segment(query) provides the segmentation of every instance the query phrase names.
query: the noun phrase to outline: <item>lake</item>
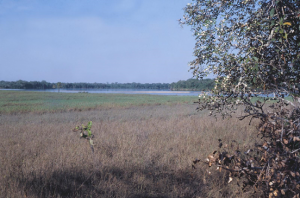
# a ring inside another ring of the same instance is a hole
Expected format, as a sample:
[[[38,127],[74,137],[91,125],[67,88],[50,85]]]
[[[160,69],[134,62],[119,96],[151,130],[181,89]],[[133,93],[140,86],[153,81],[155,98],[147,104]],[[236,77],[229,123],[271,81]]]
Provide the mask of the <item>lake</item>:
[[[85,92],[92,93],[113,94],[142,94],[161,95],[168,95],[189,96],[198,96],[203,92],[199,91],[177,91],[165,90],[145,89],[60,89],[60,92],[67,93],[76,93]],[[20,91],[27,91],[46,92],[58,92],[58,90],[56,89],[0,89],[1,92],[1,90]],[[259,92],[258,96],[263,97],[274,97],[274,93],[264,94]],[[285,96],[289,96],[287,95],[285,94]]]
[[[67,93],[77,93],[82,92],[95,93],[114,94],[142,94],[161,95],[169,95],[188,96],[197,96],[202,92],[200,91],[179,91],[163,90],[143,89],[60,89],[60,92]],[[56,89],[40,89],[42,90],[36,89],[0,89],[1,90],[20,91],[28,91],[47,92],[58,92],[58,90]]]

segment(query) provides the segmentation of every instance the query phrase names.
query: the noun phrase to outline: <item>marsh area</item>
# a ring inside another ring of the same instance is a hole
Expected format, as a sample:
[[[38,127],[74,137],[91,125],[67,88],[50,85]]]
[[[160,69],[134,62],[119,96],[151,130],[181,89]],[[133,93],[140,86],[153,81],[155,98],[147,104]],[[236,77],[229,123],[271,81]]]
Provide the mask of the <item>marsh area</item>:
[[[235,117],[230,120],[217,120],[207,116],[207,112],[196,112],[197,105],[192,102],[198,97],[181,96],[123,95],[80,94],[66,93],[10,92],[0,92],[0,137],[1,141],[0,154],[0,187],[1,197],[128,197],[229,197],[244,196],[240,189],[234,188],[226,183],[228,175],[224,172],[213,171],[210,176],[208,166],[199,165],[196,169],[192,169],[192,160],[197,159],[204,159],[218,144],[218,138],[228,143],[233,139],[237,140],[242,147],[255,140],[255,128],[249,128],[247,121],[239,121]],[[92,130],[94,136],[95,152],[92,153],[87,140],[80,139],[80,135],[71,131],[77,125],[85,124],[89,121],[93,121]]]

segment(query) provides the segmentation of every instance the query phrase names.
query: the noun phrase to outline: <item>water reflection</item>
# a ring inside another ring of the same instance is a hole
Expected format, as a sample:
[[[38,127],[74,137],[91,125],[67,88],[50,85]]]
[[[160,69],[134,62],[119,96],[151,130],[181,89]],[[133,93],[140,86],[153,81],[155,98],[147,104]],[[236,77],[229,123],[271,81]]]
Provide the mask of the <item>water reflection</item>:
[[[173,95],[192,96],[197,96],[202,93],[200,92],[202,91],[179,91],[163,90],[143,89],[59,89],[61,90],[53,89],[40,89],[42,90],[36,89],[0,89],[1,90],[5,90],[24,91],[28,91],[47,92],[59,92],[57,91],[64,93],[83,93],[81,92],[88,93],[95,93],[114,94],[141,94],[160,95]]]

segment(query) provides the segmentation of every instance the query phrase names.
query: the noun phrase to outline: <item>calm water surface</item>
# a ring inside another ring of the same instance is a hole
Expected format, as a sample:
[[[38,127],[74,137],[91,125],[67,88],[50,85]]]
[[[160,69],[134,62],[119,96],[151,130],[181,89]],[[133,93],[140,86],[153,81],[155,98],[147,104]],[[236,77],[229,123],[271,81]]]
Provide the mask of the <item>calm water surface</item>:
[[[60,89],[60,92],[67,93],[74,93],[85,92],[92,93],[121,94],[142,94],[161,95],[172,95],[191,96],[197,96],[202,92],[200,91],[180,91],[160,90],[156,90],[150,89],[152,90],[146,89]],[[41,89],[43,90],[35,89],[0,89],[1,90],[5,90],[24,91],[28,91],[47,92],[58,92],[58,90],[56,89]]]
[[[189,96],[198,96],[203,92],[199,91],[178,91],[164,90],[144,89],[60,89],[59,91],[63,93],[77,93],[84,92],[93,93],[114,94],[142,94],[161,95],[168,95]],[[0,89],[0,91],[3,90],[24,91],[49,92],[58,92],[58,90],[56,89]],[[269,94],[258,94],[258,96],[263,97],[274,97],[273,93]]]

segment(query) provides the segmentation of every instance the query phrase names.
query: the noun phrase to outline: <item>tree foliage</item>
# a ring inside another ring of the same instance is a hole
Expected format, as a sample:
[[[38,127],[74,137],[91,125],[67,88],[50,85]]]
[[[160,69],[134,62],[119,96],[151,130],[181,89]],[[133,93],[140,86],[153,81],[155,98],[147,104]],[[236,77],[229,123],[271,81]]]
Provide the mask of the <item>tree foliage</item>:
[[[190,78],[192,79],[184,80],[180,80],[176,82],[171,83],[170,85],[170,89],[173,90],[196,90],[201,91],[206,90],[204,91],[212,90],[215,84],[213,79],[204,79],[202,80],[196,79]]]
[[[187,80],[181,80],[177,82],[169,83],[134,83],[136,82],[130,83],[116,83],[118,82],[112,83],[66,83],[60,82],[56,83],[52,83],[44,81],[25,81],[21,80],[17,81],[0,81],[0,88],[9,89],[55,89],[53,88],[61,89],[59,88],[66,89],[160,89],[183,90],[211,90],[214,85],[214,79],[206,79],[202,80],[194,79],[189,79]]]
[[[220,148],[208,157],[207,161],[209,165],[215,164],[219,167],[229,171],[229,182],[233,181],[231,176],[237,176],[244,179],[244,190],[249,186],[262,190],[267,197],[279,196],[299,197],[300,191],[300,162],[299,158],[300,142],[300,111],[299,107],[300,57],[300,0],[195,0],[192,4],[188,4],[184,9],[185,14],[180,24],[191,26],[196,40],[194,55],[196,59],[189,63],[195,77],[202,78],[211,73],[216,74],[215,85],[212,93],[200,96],[198,110],[209,109],[211,115],[216,116],[220,114],[224,117],[232,115],[237,105],[244,104],[244,113],[239,119],[252,118],[258,118],[260,121],[258,125],[258,134],[263,140],[263,144],[255,145],[243,153],[234,147]],[[274,94],[277,103],[268,103],[266,97],[254,102],[250,99],[258,94],[257,90],[264,90]],[[286,95],[292,96],[292,101],[285,100]],[[194,163],[200,161],[195,159]]]
[[[171,84],[167,83],[134,83],[136,82],[130,83],[116,83],[118,82],[112,83],[86,83],[82,82],[76,83],[66,83],[60,82],[60,84],[47,82],[45,81],[28,81],[21,80],[17,81],[0,81],[0,88],[9,89],[51,89],[55,88],[72,89],[89,89],[87,88],[94,89],[169,89]]]
[[[201,78],[211,72],[217,75],[216,82],[216,91],[222,91],[226,93],[232,92],[234,94],[250,92],[253,87],[274,90],[289,92],[295,90],[295,85],[299,85],[300,76],[299,72],[300,66],[300,42],[299,37],[300,33],[299,6],[299,1],[293,0],[227,0],[208,0],[204,1],[197,1],[193,4],[188,4],[185,9],[185,14],[183,24],[190,25],[196,38],[196,42],[194,54],[196,59],[190,63],[194,75]]]

